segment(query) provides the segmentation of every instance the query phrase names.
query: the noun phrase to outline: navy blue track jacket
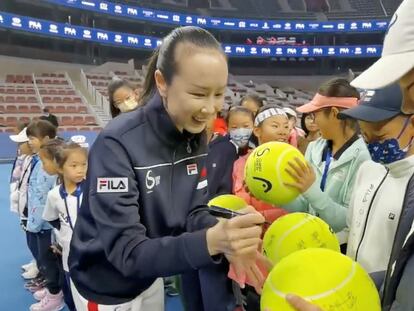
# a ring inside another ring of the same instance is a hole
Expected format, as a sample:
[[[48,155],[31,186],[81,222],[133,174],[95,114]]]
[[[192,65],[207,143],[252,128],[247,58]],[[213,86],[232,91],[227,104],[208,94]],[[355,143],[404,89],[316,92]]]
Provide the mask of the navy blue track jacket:
[[[119,304],[132,300],[150,286],[156,278],[180,274],[215,263],[208,252],[206,238],[206,228],[213,226],[217,220],[204,211],[191,213],[196,208],[206,204],[207,198],[207,180],[205,167],[206,149],[205,134],[192,135],[178,131],[166,111],[159,96],[155,95],[145,106],[137,110],[120,116],[109,123],[96,140],[91,150],[89,158],[89,166],[82,205],[74,230],[69,258],[70,274],[75,286],[83,297],[99,304]]]
[[[230,141],[229,136],[218,136],[210,142],[208,146],[207,167],[209,200],[221,194],[231,194],[233,189],[233,181],[232,176],[234,163],[238,157],[238,148]]]

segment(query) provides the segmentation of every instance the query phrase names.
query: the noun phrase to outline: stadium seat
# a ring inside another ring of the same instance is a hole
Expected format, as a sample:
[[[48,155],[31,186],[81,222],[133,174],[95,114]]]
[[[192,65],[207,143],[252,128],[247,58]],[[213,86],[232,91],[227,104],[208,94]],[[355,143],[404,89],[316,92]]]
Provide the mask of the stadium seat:
[[[15,105],[7,105],[5,108],[5,113],[9,114],[13,113],[17,113],[18,111],[17,106]]]
[[[66,113],[74,113],[74,114],[78,113],[78,107],[74,105],[66,105]]]
[[[11,116],[6,118],[5,123],[7,127],[15,127],[17,125],[18,121],[17,117],[11,117]]]
[[[85,124],[85,120],[83,116],[73,116],[73,123],[71,124],[79,126]]]
[[[13,96],[8,96],[5,98],[5,102],[8,103],[15,103],[15,97]]]
[[[86,106],[78,106],[78,113],[86,114],[88,111]]]
[[[95,117],[91,116],[86,116],[85,119],[85,124],[90,125],[97,125],[97,123]]]
[[[27,103],[38,103],[38,101],[36,97],[30,96],[31,97],[27,97],[26,100]]]
[[[33,113],[41,113],[42,111],[41,107],[39,106],[33,105],[29,107],[30,112]]]
[[[63,126],[67,126],[74,125],[73,122],[72,117],[68,116],[63,116],[60,120],[59,124],[60,123]]]
[[[28,105],[20,105],[17,107],[18,113],[29,113],[30,111],[30,109]]]

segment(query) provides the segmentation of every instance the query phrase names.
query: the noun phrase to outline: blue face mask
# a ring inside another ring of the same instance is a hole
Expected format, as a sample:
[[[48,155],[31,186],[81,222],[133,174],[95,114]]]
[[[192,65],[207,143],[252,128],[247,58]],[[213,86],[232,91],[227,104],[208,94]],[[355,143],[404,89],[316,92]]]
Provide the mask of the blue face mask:
[[[375,162],[383,164],[388,164],[404,159],[412,145],[413,137],[405,148],[401,148],[399,144],[398,140],[402,135],[407,127],[411,119],[408,117],[405,122],[403,128],[401,132],[397,138],[388,139],[382,142],[375,142],[367,144],[368,149],[370,153],[372,160]]]
[[[229,131],[230,138],[239,148],[243,148],[247,145],[252,134],[253,129],[245,128],[237,128],[239,129],[234,129]]]

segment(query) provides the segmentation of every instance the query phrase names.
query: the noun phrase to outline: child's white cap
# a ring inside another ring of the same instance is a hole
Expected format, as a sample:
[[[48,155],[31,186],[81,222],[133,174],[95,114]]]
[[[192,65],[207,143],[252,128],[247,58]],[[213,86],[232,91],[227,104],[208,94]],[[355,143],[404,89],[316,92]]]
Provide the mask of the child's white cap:
[[[15,135],[10,135],[9,138],[13,141],[17,143],[22,143],[30,141],[27,135],[27,128],[24,128],[19,134]]]

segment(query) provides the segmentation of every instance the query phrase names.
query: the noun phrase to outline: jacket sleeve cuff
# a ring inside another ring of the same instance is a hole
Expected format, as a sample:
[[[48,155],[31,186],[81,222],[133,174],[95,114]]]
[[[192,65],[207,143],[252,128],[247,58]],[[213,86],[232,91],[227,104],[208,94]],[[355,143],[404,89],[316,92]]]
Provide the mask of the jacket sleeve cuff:
[[[321,200],[321,199],[324,195],[317,182],[314,182],[312,186],[305,192],[303,193],[303,197],[311,204],[313,209],[318,210],[322,210],[322,204],[317,204],[322,201]]]
[[[206,233],[207,229],[198,231],[188,235],[184,247],[185,251],[185,255],[188,261],[193,269],[199,269],[208,265],[213,264],[217,264],[221,263],[222,259],[222,255],[210,256],[208,251]]]

